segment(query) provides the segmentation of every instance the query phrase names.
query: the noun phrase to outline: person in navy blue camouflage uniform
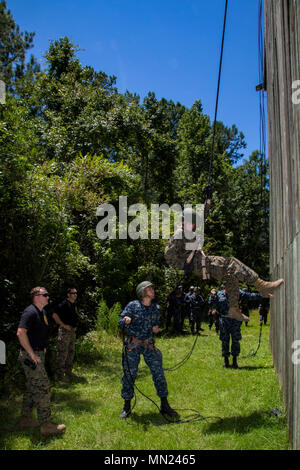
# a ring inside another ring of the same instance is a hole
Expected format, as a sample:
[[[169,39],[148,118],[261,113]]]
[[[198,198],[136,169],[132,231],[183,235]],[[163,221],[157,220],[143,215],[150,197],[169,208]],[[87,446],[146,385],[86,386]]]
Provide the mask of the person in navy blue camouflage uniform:
[[[171,408],[167,401],[168,389],[162,365],[162,354],[155,346],[153,333],[159,333],[160,310],[158,305],[153,301],[155,294],[152,282],[144,281],[137,286],[137,292],[139,299],[131,302],[127,305],[120,316],[119,325],[126,330],[129,337],[126,343],[126,350],[123,359],[123,365],[122,388],[121,395],[125,402],[120,417],[125,418],[131,414],[131,406],[130,402],[134,395],[134,383],[136,379],[141,356],[142,355],[151,372],[157,394],[161,399],[161,412],[171,417],[178,417],[176,411]]]
[[[259,311],[260,319],[260,321],[261,325],[263,322],[266,326],[268,314],[270,306],[270,299],[268,298],[262,298],[258,309]]]
[[[214,323],[217,334],[219,331],[220,327],[219,322],[218,301],[217,293],[216,289],[211,289],[211,294],[208,299],[209,313],[208,311],[209,323],[209,327],[210,331],[211,329]]]
[[[185,314],[188,318],[190,323],[191,311],[191,298],[194,292],[194,286],[190,286],[189,290],[185,295],[184,301],[185,303]]]
[[[203,313],[203,307],[205,303],[204,298],[200,295],[200,291],[199,287],[195,287],[194,292],[190,299],[191,305],[190,324],[190,328],[193,335],[194,333],[195,323],[196,325],[196,334],[197,334],[204,329],[201,328],[202,317]]]
[[[166,329],[170,327],[172,316],[174,323],[174,329],[177,333],[181,333],[184,319],[184,313],[185,303],[184,305],[185,298],[182,286],[177,286],[171,293],[168,297],[169,304],[168,308],[168,312],[166,322]]]
[[[231,354],[233,357],[233,362],[232,364],[234,368],[238,368],[237,359],[240,353],[240,340],[242,339],[241,328],[242,321],[246,321],[250,319],[243,314],[240,314],[240,319],[234,318],[230,315],[230,307],[226,291],[224,288],[217,293],[218,303],[218,309],[221,316],[220,321],[220,339],[222,342],[222,355],[224,358],[224,366],[229,368],[230,346],[230,337],[231,339]],[[263,298],[260,294],[245,292],[247,291],[242,291],[244,298],[251,300],[257,300]]]

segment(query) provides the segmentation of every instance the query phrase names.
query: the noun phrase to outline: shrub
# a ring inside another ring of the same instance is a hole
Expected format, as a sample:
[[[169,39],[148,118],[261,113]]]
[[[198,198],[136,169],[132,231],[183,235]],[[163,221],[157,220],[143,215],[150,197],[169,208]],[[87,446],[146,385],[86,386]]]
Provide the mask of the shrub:
[[[117,336],[118,334],[118,324],[120,316],[122,312],[122,308],[120,303],[118,302],[113,305],[113,307],[109,310],[108,321],[108,332],[113,335]]]
[[[107,332],[109,325],[109,309],[104,299],[102,299],[99,305],[96,310],[96,330],[99,332],[103,331],[101,330],[106,330]]]

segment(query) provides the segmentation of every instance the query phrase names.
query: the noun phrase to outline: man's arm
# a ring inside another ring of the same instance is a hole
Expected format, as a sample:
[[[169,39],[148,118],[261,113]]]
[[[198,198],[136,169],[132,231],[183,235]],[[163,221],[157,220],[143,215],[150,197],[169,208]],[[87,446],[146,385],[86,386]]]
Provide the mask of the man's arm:
[[[69,330],[69,331],[73,328],[69,325],[67,325],[63,323],[58,314],[54,312],[52,315],[53,318],[56,323],[60,326],[61,326],[67,330]]]
[[[41,362],[40,358],[36,355],[35,354],[31,346],[28,338],[27,331],[25,328],[18,328],[17,332],[17,336],[21,345],[29,355],[33,361],[37,364]]]

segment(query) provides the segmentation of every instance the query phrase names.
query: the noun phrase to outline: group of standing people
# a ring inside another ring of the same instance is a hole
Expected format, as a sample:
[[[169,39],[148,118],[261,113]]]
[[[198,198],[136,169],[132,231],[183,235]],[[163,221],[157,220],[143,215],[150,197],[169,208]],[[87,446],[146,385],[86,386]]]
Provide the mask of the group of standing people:
[[[157,393],[161,400],[160,412],[170,419],[178,419],[179,415],[168,403],[168,388],[162,364],[162,354],[156,346],[153,334],[160,332],[160,306],[154,301],[155,295],[153,284],[146,280],[137,286],[137,299],[127,304],[120,317],[119,325],[127,334],[122,363],[123,367],[121,396],[124,400],[124,406],[119,417],[126,418],[131,414],[131,401],[134,395],[134,386],[142,354],[150,370]],[[21,428],[39,427],[43,437],[63,433],[67,427],[63,424],[54,424],[51,419],[50,394],[50,385],[45,366],[45,355],[48,343],[48,315],[45,309],[49,301],[49,294],[45,288],[38,286],[31,290],[32,303],[22,313],[17,333],[21,348],[19,357],[25,373],[26,381],[20,423]],[[57,378],[60,382],[66,383],[78,376],[72,371],[75,349],[76,332],[78,324],[77,291],[74,287],[68,289],[64,300],[55,307],[52,317],[58,326],[56,368]],[[222,288],[219,292],[212,288],[208,303],[211,317],[215,319],[216,330],[220,329],[220,336],[225,367],[229,367],[229,356],[233,355],[233,367],[237,368],[237,357],[240,353],[241,321],[230,315],[230,307],[226,289]],[[190,289],[182,301],[183,294],[181,286],[169,296],[170,303],[174,300],[175,307],[181,305],[186,306],[189,314],[191,333],[196,325],[196,335],[201,331],[202,315],[204,300],[198,287]],[[250,299],[264,299],[261,295],[241,292]],[[262,302],[261,319],[265,321],[266,302]],[[182,328],[184,317],[178,316],[175,324]],[[33,407],[37,408],[37,420],[33,419]],[[214,322],[210,319],[210,328]]]
[[[166,329],[169,329],[173,317],[173,322],[174,330],[178,333],[183,333],[184,321],[186,317],[189,319],[189,325],[192,334],[197,334],[202,330],[201,325],[203,317],[205,302],[200,292],[200,288],[198,287],[191,286],[188,292],[185,293],[182,286],[176,286],[168,296],[168,303],[166,323]]]
[[[237,319],[230,315],[230,306],[227,292],[223,284],[219,291],[212,289],[206,302],[201,295],[199,287],[190,287],[188,292],[184,293],[182,286],[177,286],[168,297],[169,304],[167,312],[166,329],[170,327],[172,316],[174,320],[174,330],[178,333],[183,333],[183,326],[186,316],[188,316],[190,329],[192,334],[199,334],[203,329],[201,326],[205,310],[205,306],[207,303],[208,309],[208,321],[209,331],[215,324],[215,329],[222,342],[222,355],[224,358],[224,366],[229,368],[229,358],[231,354],[233,358],[233,367],[238,369],[237,358],[240,353],[240,340],[242,339],[241,330],[242,320],[247,325],[249,321],[249,302],[256,302],[259,306],[260,322],[266,324],[269,308],[269,295],[265,297],[258,293],[252,293],[239,289],[239,306],[241,310],[241,318]]]

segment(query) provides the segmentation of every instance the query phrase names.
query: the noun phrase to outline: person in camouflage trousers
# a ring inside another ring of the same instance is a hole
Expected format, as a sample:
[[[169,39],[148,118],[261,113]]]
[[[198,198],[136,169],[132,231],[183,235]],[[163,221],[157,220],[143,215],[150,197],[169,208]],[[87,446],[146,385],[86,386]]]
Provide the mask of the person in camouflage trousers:
[[[137,291],[138,299],[127,304],[120,317],[119,322],[119,326],[126,331],[129,337],[125,345],[125,349],[123,355],[123,370],[121,395],[124,400],[124,407],[119,417],[126,418],[131,414],[131,400],[134,395],[134,385],[137,375],[139,363],[142,355],[151,372],[154,384],[158,395],[161,399],[161,412],[173,418],[178,416],[175,410],[171,408],[167,401],[168,389],[162,365],[162,354],[155,346],[153,333],[159,333],[159,328],[160,312],[159,307],[156,303],[152,302],[155,296],[153,285],[150,281],[144,281],[137,286]]]
[[[26,308],[22,314],[17,332],[17,336],[21,346],[19,357],[23,367],[26,379],[26,389],[24,393],[20,424],[21,428],[34,427],[40,427],[40,431],[43,436],[47,436],[62,433],[65,429],[65,425],[57,425],[51,422],[50,395],[50,386],[47,374],[45,368],[45,354],[48,341],[48,324],[47,315],[44,308],[48,303],[49,295],[44,287],[38,286],[31,290],[32,304]],[[34,420],[32,416],[34,405],[37,410],[37,421]]]
[[[76,333],[78,322],[77,316],[78,312],[76,303],[77,297],[77,289],[73,287],[68,289],[66,299],[57,306],[52,316],[54,320],[59,326],[58,330],[57,345],[56,368],[57,377],[59,381],[68,383],[70,378],[79,378],[72,370],[75,352]]]
[[[274,282],[267,282],[260,279],[257,273],[240,261],[233,257],[211,256],[207,256],[198,245],[198,241],[194,232],[196,225],[196,219],[197,215],[195,211],[190,211],[186,210],[183,215],[182,225],[176,230],[174,234],[168,242],[165,249],[165,259],[168,265],[176,269],[184,270],[187,273],[193,273],[200,276],[204,279],[212,279],[222,281],[226,289],[230,306],[231,313],[235,315],[237,319],[241,319],[241,315],[238,304],[239,302],[239,282],[255,287],[262,296],[265,296],[278,288],[284,281],[282,278]],[[194,249],[187,249],[188,245],[193,245]]]

